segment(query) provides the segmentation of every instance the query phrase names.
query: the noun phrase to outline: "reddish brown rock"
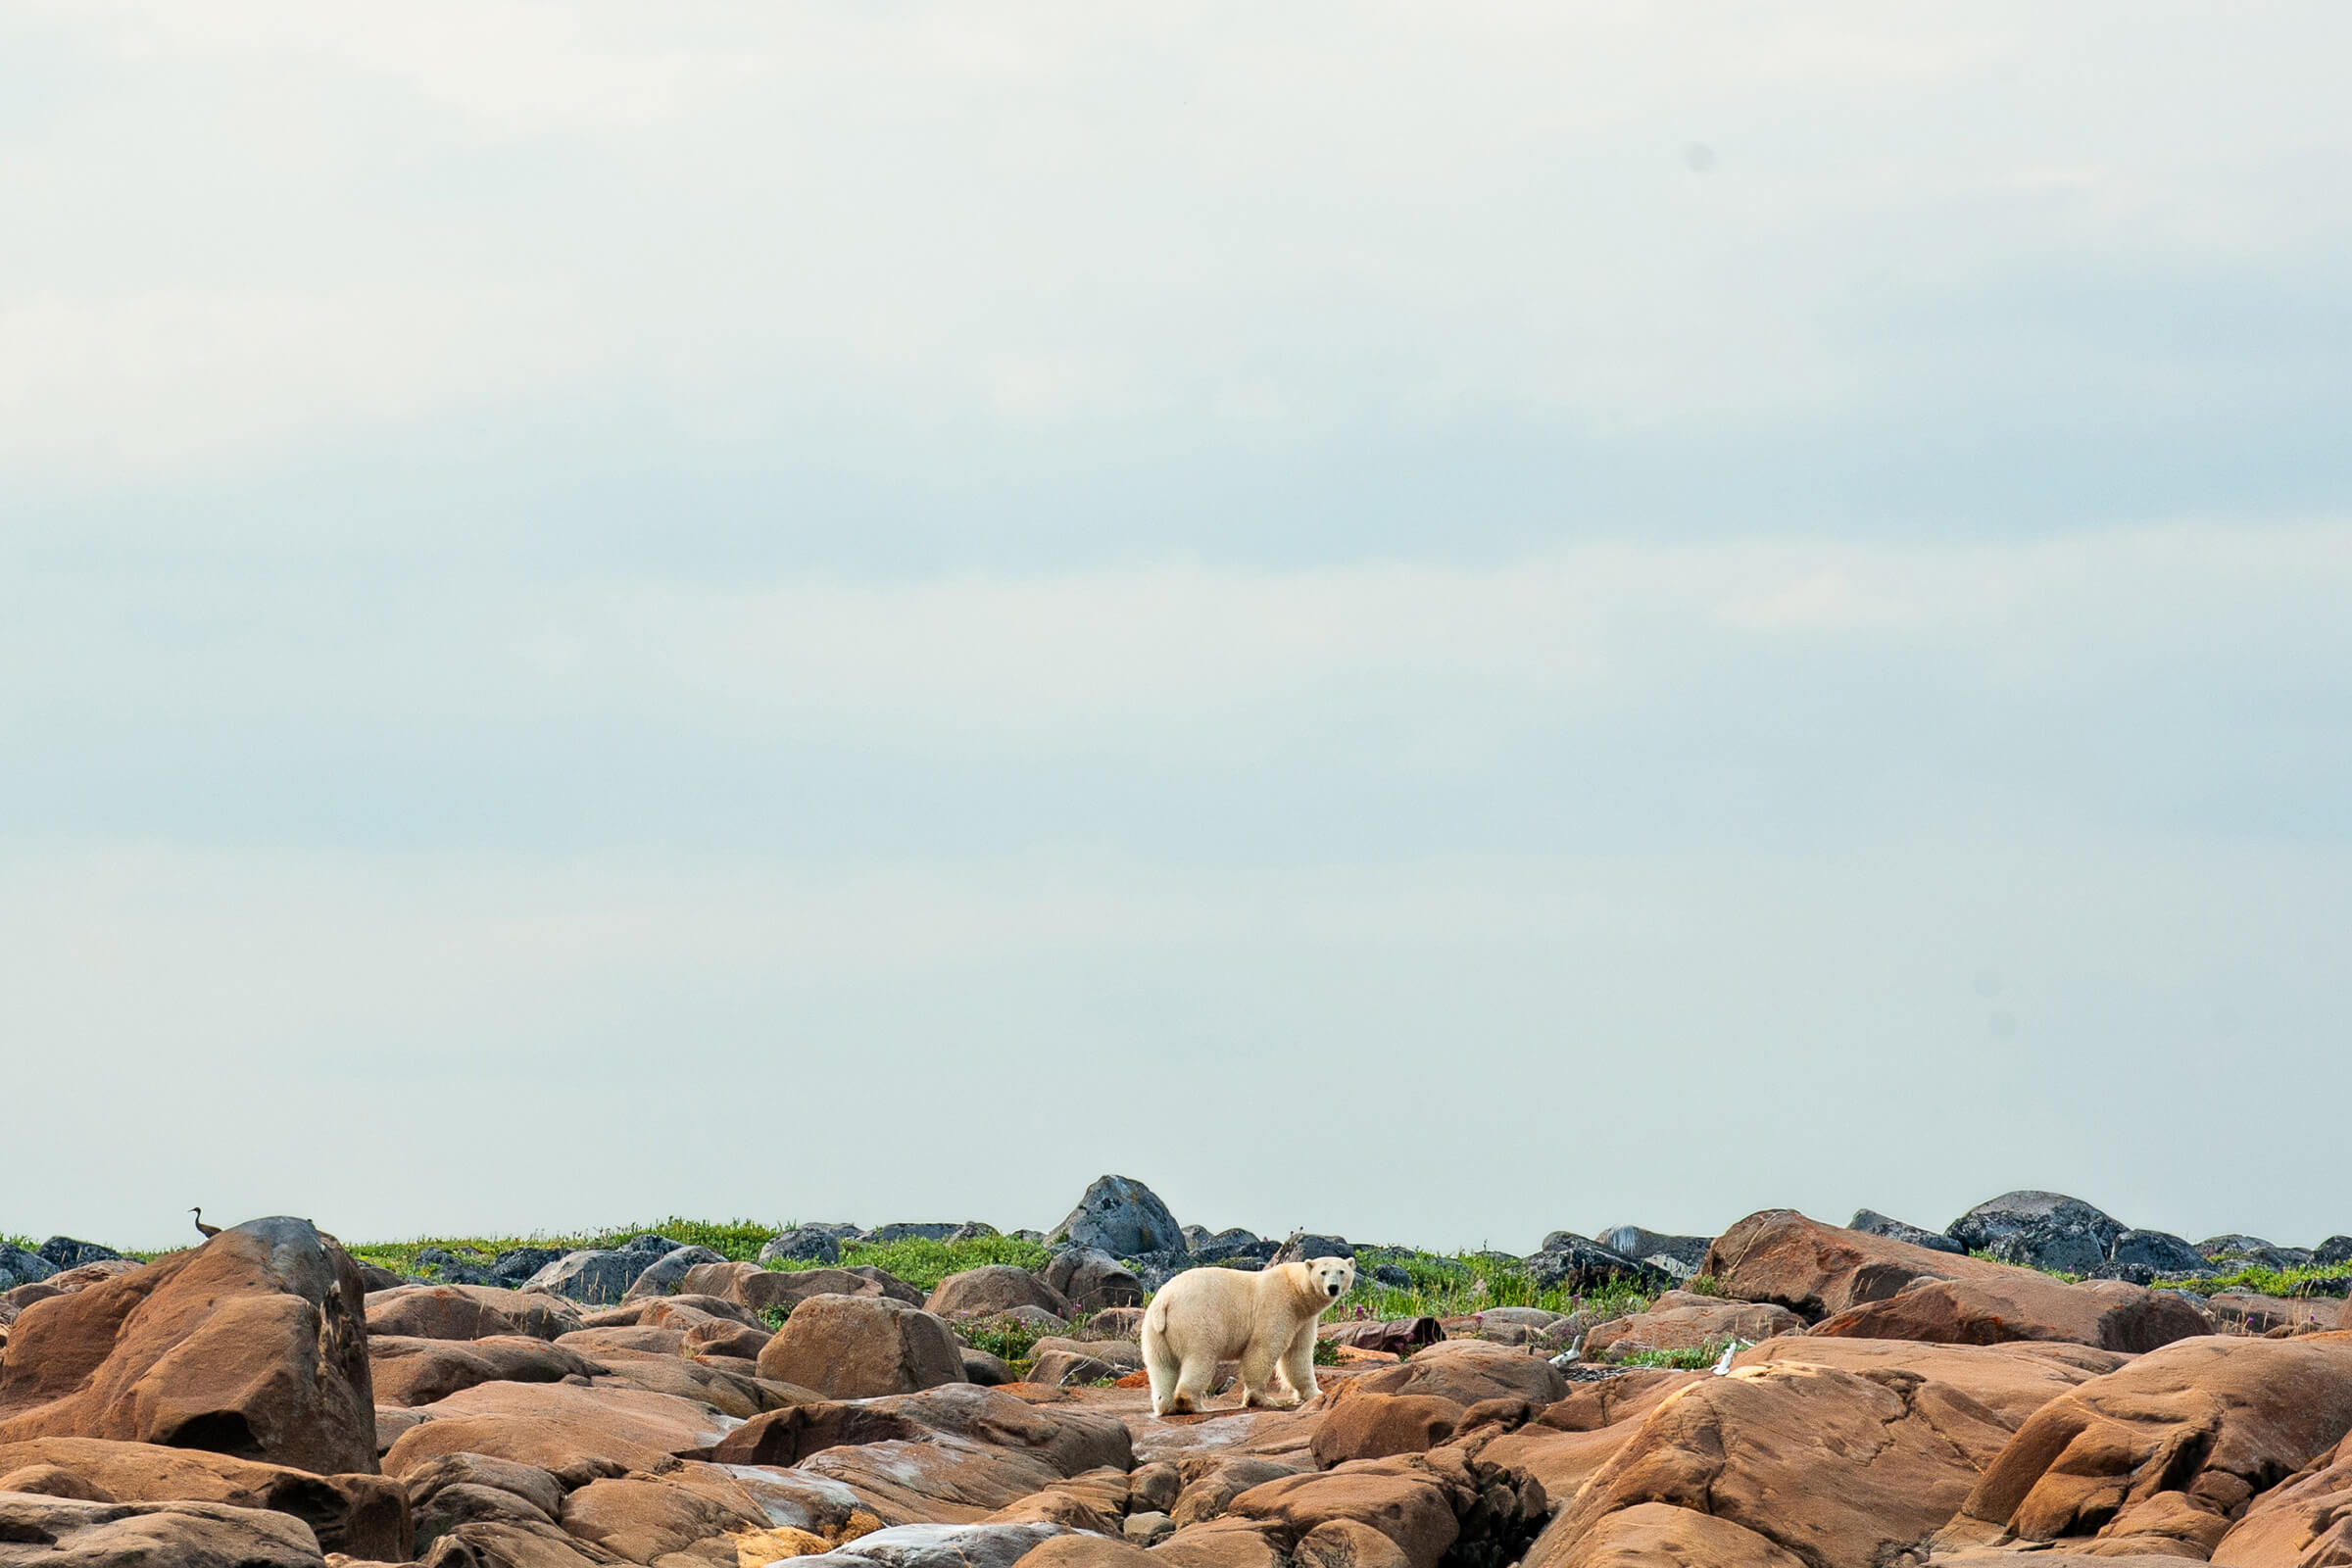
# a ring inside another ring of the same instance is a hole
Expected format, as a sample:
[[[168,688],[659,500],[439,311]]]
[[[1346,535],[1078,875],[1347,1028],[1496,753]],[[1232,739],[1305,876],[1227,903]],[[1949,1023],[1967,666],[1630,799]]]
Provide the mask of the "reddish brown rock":
[[[611,1568],[627,1560],[570,1536],[558,1526],[536,1522],[481,1521],[464,1524],[439,1537],[420,1561],[420,1568]]]
[[[1330,1470],[1272,1481],[1234,1497],[1228,1517],[1259,1525],[1276,1544],[1295,1550],[1310,1534],[1337,1520],[1364,1526],[1394,1544],[1411,1568],[1432,1568],[1450,1551],[1467,1562],[1513,1560],[1548,1506],[1541,1486],[1470,1456],[1457,1446],[1422,1453],[1348,1462]]]
[[[2339,1304],[2331,1299],[2292,1298],[2232,1292],[2214,1295],[2203,1303],[2205,1312],[2222,1332],[2261,1335],[2281,1332],[2321,1332],[2334,1327]]]
[[[1447,1333],[1437,1318],[1421,1316],[1384,1321],[1342,1322],[1327,1325],[1318,1331],[1318,1337],[1364,1350],[1394,1354],[1407,1353],[1444,1341]]]
[[[468,1341],[382,1336],[369,1336],[368,1352],[375,1399],[382,1405],[401,1407],[430,1404],[468,1387],[495,1381],[534,1383],[554,1382],[569,1376],[586,1377],[604,1373],[605,1367],[575,1351],[533,1337],[504,1336]]]
[[[1326,1468],[1348,1461],[1426,1451],[1450,1440],[1463,1421],[1464,1407],[1452,1400],[1427,1396],[1394,1396],[1362,1392],[1345,1384],[1312,1438],[1311,1450],[1318,1464]]]
[[[1805,1322],[1793,1312],[1775,1303],[1732,1300],[1675,1291],[1662,1294],[1645,1312],[1617,1317],[1592,1327],[1586,1335],[1583,1354],[1589,1359],[1619,1359],[1641,1351],[1681,1350],[1723,1346],[1735,1340],[1760,1342],[1801,1331]]]
[[[1126,1425],[1114,1416],[1062,1406],[1037,1406],[999,1391],[959,1383],[916,1395],[871,1400],[854,1413],[811,1407],[806,1428],[789,1439],[796,1448],[834,1433],[846,1439],[882,1432],[881,1419],[902,1419],[916,1429],[915,1436],[839,1442],[798,1461],[798,1472],[842,1483],[886,1525],[920,1522],[976,1523],[1031,1494],[1091,1471],[1130,1469],[1134,1452]],[[785,1424],[781,1416],[761,1418],[762,1422]]]
[[[709,1449],[732,1424],[700,1402],[671,1396],[618,1388],[583,1388],[568,1384],[489,1383],[466,1389],[419,1411],[426,1419],[402,1434],[384,1456],[383,1469],[395,1477],[450,1452],[475,1452],[548,1470],[571,1486],[632,1470],[654,1471],[666,1468],[673,1456]]]
[[[1810,1332],[1816,1336],[1904,1340],[1962,1345],[1986,1345],[2016,1341],[2070,1342],[2137,1354],[2180,1340],[2211,1333],[2211,1321],[2180,1297],[2116,1281],[2089,1281],[2074,1286],[2029,1270],[2009,1270],[2010,1277],[1922,1282],[1891,1298],[1850,1309],[1818,1323]]]
[[[1553,1498],[1568,1499],[1630,1439],[1643,1417],[1668,1396],[1706,1375],[1699,1372],[1642,1368],[1599,1382],[1576,1385],[1563,1398],[1541,1411],[1531,1423],[1488,1443],[1480,1451],[1481,1459],[1533,1475]]]
[[[369,1333],[408,1338],[467,1340],[517,1335],[551,1341],[581,1327],[581,1315],[575,1303],[545,1294],[467,1285],[402,1286],[369,1294],[367,1298],[367,1320]]]
[[[1545,1558],[1546,1568],[1815,1568],[1811,1563],[1781,1548],[1767,1538],[1729,1520],[1690,1508],[1656,1502],[1640,1503],[1605,1516],[1559,1553]]]
[[[966,1381],[957,1345],[944,1320],[889,1298],[823,1295],[804,1299],[761,1352],[758,1364],[760,1377],[808,1388],[832,1397],[862,1397],[908,1393]]]
[[[0,1492],[24,1489],[29,1472],[41,1472],[39,1490],[49,1494],[136,1503],[194,1501],[271,1511],[297,1518],[314,1534],[322,1549],[402,1561],[410,1553],[407,1498],[401,1483],[375,1474],[323,1475],[204,1451],[108,1440],[50,1438],[0,1444]]]
[[[788,1271],[767,1270],[752,1263],[725,1262],[699,1265],[686,1274],[681,1289],[684,1294],[710,1295],[761,1313],[774,1306],[789,1309],[813,1296],[830,1295],[890,1298],[920,1306],[926,1294],[874,1268],[823,1268]]]
[[[1700,1272],[1713,1276],[1729,1298],[1780,1304],[1810,1322],[1891,1297],[1920,1282],[1984,1277],[2023,1272],[1964,1255],[1936,1251],[1874,1234],[1826,1225],[1788,1208],[1761,1211],[1736,1223],[1711,1245]]]
[[[2213,1551],[2212,1561],[2224,1568],[2333,1568],[2352,1563],[2352,1434],[2311,1462],[2299,1474],[2258,1496]]]
[[[1428,1396],[1449,1399],[1464,1407],[1494,1397],[1520,1397],[1540,1406],[1558,1400],[1566,1392],[1566,1380],[1546,1359],[1520,1349],[1475,1341],[1449,1341],[1419,1350],[1406,1362],[1361,1375],[1353,1383],[1363,1393]]]
[[[1096,1535],[1072,1534],[1047,1541],[1019,1559],[1024,1568],[1164,1568],[1162,1561],[1140,1546]]]
[[[1320,1524],[1300,1538],[1292,1554],[1297,1568],[1409,1568],[1409,1561],[1402,1548],[1380,1532],[1353,1519],[1339,1518]]]
[[[1661,1400],[1545,1531],[1527,1557],[1528,1568],[1593,1560],[1583,1540],[1609,1516],[1644,1504],[1668,1504],[1705,1513],[1749,1532],[1807,1563],[1865,1567],[1909,1549],[1948,1520],[2009,1436],[2009,1426],[1967,1395],[1908,1372],[1889,1370],[1861,1375],[1798,1364],[1750,1368],[1727,1377],[1701,1376]]]
[[[298,1520],[283,1514],[198,1501],[103,1502],[21,1494],[0,1495],[0,1544],[7,1562],[55,1562],[63,1568],[99,1568],[104,1565],[167,1568],[320,1568],[323,1559],[311,1532]]]
[[[1286,1476],[1301,1473],[1301,1466],[1257,1456],[1211,1453],[1188,1456],[1176,1466],[1182,1485],[1177,1499],[1169,1510],[1172,1521],[1179,1531],[1223,1516],[1233,1497],[1255,1487]]]
[[[690,1329],[686,1332],[682,1348],[688,1354],[724,1356],[755,1361],[773,1336],[769,1331],[719,1321],[712,1321]]]
[[[204,1449],[322,1473],[374,1472],[373,1407],[361,1279],[349,1255],[303,1219],[261,1219],[225,1231],[203,1246],[26,1308],[14,1325],[0,1371],[0,1441],[48,1436],[104,1438]]]
[[[1288,1568],[1291,1560],[1266,1530],[1245,1519],[1224,1517],[1176,1532],[1171,1538],[1151,1549],[1150,1555],[1167,1568]]]
[[[755,1500],[722,1472],[706,1465],[690,1465],[662,1476],[636,1475],[599,1480],[568,1494],[563,1501],[560,1522],[568,1535],[599,1546],[629,1562],[652,1563],[669,1554],[686,1552],[705,1542],[720,1544],[722,1553],[711,1557],[714,1562],[734,1562],[733,1534],[765,1528],[770,1522]]]
[[[1867,1376],[1876,1371],[1909,1371],[1965,1393],[1993,1411],[2014,1428],[2062,1393],[2130,1364],[2129,1355],[2069,1343],[2014,1342],[1983,1347],[1802,1336],[1771,1340],[1740,1352],[1734,1367],[1797,1363],[1823,1366]],[[1605,1391],[1621,1379],[1592,1387]]]
[[[2253,1497],[2278,1484],[2352,1431],[2352,1335],[2328,1334],[2282,1340],[2208,1337],[2174,1344],[2061,1396],[2027,1420],[1970,1494],[1947,1539],[1958,1544],[1984,1544],[1987,1528],[2037,1543],[2096,1536],[2104,1546],[2130,1550],[2145,1539],[2183,1540],[2183,1515],[2202,1511],[2226,1522],[2240,1517]]]
[[[1026,1269],[1003,1264],[977,1267],[944,1277],[923,1303],[926,1310],[942,1316],[982,1315],[1023,1306],[1037,1307],[1066,1320],[1076,1311],[1069,1299]]]

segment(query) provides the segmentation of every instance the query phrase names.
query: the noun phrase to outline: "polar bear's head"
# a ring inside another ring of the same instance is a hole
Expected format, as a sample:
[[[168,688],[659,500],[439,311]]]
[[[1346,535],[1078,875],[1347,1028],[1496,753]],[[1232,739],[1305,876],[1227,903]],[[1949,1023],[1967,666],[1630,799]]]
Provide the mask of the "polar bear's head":
[[[1312,1288],[1328,1300],[1335,1300],[1351,1290],[1355,1277],[1354,1261],[1326,1255],[1309,1261],[1304,1265]]]

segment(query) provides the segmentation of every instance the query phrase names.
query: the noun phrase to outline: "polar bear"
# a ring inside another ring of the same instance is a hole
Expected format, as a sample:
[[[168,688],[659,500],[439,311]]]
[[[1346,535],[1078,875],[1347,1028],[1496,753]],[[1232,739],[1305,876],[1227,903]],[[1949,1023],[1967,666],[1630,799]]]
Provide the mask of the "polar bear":
[[[1311,1368],[1317,1322],[1323,1310],[1352,1288],[1356,1270],[1353,1261],[1328,1256],[1305,1261],[1270,1265],[1257,1273],[1202,1266],[1177,1274],[1154,1296],[1143,1318],[1142,1347],[1155,1417],[1200,1410],[1221,1359],[1238,1358],[1245,1407],[1277,1407],[1270,1375],[1278,1365],[1295,1406],[1312,1400],[1319,1392]]]

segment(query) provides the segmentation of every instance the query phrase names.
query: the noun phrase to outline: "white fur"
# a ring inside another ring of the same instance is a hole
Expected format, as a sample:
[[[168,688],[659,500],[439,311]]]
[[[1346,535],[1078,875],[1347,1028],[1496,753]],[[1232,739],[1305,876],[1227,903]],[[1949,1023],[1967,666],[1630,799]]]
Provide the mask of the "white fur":
[[[1151,1383],[1153,1414],[1162,1416],[1201,1409],[1221,1359],[1239,1359],[1244,1408],[1300,1406],[1318,1396],[1311,1364],[1316,1325],[1321,1313],[1353,1287],[1354,1262],[1324,1256],[1311,1261],[1272,1265],[1256,1273],[1211,1267],[1195,1268],[1174,1276],[1154,1297],[1143,1319],[1142,1352]],[[1291,1397],[1286,1406],[1274,1396],[1272,1375],[1278,1370]]]

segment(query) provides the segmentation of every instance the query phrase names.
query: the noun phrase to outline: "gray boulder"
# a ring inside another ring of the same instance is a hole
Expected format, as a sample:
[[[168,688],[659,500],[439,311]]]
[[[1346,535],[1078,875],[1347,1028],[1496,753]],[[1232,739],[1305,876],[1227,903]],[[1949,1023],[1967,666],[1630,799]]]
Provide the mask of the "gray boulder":
[[[1329,1256],[1351,1260],[1355,1257],[1355,1249],[1341,1237],[1294,1231],[1268,1260],[1273,1264],[1309,1260]]]
[[[1067,1526],[1046,1523],[923,1524],[894,1526],[865,1535],[835,1550],[795,1559],[796,1568],[1009,1568],[1049,1539],[1072,1533]]]
[[[864,1233],[855,1225],[830,1223],[808,1223],[794,1226],[772,1238],[761,1248],[757,1260],[764,1266],[793,1262],[838,1263],[842,1244],[845,1239],[857,1239]]]
[[[1182,1231],[1165,1204],[1142,1183],[1119,1175],[1099,1176],[1057,1229],[1057,1235],[1071,1247],[1095,1249],[1117,1257],[1190,1250]]]
[[[59,1268],[36,1252],[14,1247],[0,1246],[0,1292],[43,1280],[59,1272]]]
[[[1969,1250],[1949,1235],[1932,1231],[1864,1208],[1857,1211],[1849,1223],[1849,1229],[1899,1241],[1937,1251],[1965,1255]]]
[[[1947,1233],[1971,1250],[1984,1250],[1999,1261],[2037,1269],[2087,1275],[2107,1261],[2115,1243],[2128,1227],[2085,1201],[2068,1196],[2034,1190],[2019,1190],[1977,1205],[1947,1227]]]
[[[51,1236],[37,1248],[38,1254],[62,1272],[90,1262],[119,1259],[124,1255],[101,1245],[61,1236]]]
[[[2212,1272],[2206,1260],[2185,1239],[2167,1233],[2128,1229],[2117,1239],[2107,1261],[2113,1266],[2142,1266],[2161,1276],[2189,1276]]]
[[[1079,1308],[1092,1311],[1106,1307],[1142,1305],[1144,1291],[1141,1282],[1121,1261],[1098,1250],[1072,1248],[1053,1255],[1042,1274],[1043,1281]]]
[[[1674,1282],[1661,1268],[1627,1256],[1576,1233],[1561,1231],[1548,1234],[1538,1251],[1523,1261],[1529,1272],[1543,1288],[1564,1288],[1578,1294],[1592,1294],[1621,1281],[1648,1293],[1662,1292]]]
[[[1232,1228],[1210,1235],[1203,1228],[1194,1227],[1201,1234],[1193,1240],[1192,1254],[1198,1262],[1232,1267],[1255,1267],[1273,1259],[1280,1250],[1282,1245],[1242,1228]]]
[[[2352,1261],[2352,1235],[2335,1235],[2323,1242],[2313,1252],[2313,1263],[2329,1266]]]
[[[489,1267],[490,1278],[486,1283],[505,1288],[515,1288],[549,1264],[565,1255],[563,1249],[525,1246],[503,1250],[496,1255]]]
[[[1601,1232],[1594,1240],[1614,1251],[1660,1269],[1679,1283],[1698,1274],[1713,1238],[1656,1234],[1639,1226],[1621,1225]]]
[[[634,1281],[660,1258],[647,1252],[621,1250],[583,1250],[565,1253],[528,1278],[522,1289],[539,1290],[586,1304],[610,1305],[621,1302]]]
[[[912,1239],[945,1241],[962,1228],[954,1222],[925,1222],[919,1223],[894,1222],[875,1228],[869,1239],[878,1244]]]
[[[724,1256],[711,1249],[696,1246],[678,1248],[659,1257],[641,1272],[625,1291],[623,1300],[632,1300],[677,1294],[688,1270],[702,1264],[726,1262]]]

